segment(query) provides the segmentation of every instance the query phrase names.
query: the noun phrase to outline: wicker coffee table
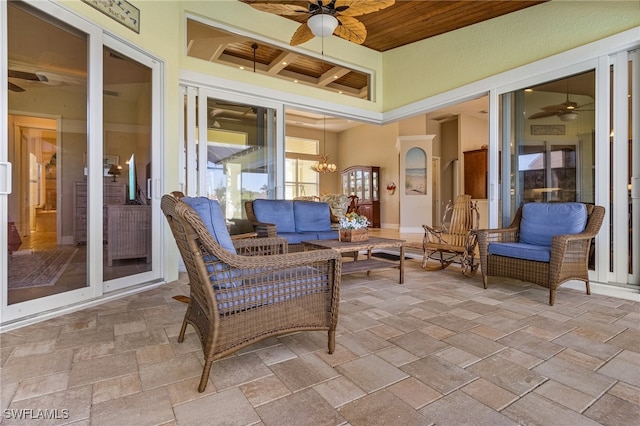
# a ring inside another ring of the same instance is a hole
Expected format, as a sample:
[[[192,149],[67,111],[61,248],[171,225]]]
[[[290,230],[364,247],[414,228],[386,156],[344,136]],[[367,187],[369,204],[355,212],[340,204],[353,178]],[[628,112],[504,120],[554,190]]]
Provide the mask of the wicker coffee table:
[[[404,259],[405,255],[404,240],[370,237],[367,241],[351,242],[345,242],[337,240],[311,240],[302,242],[306,249],[329,248],[344,253],[366,250],[367,254],[366,259],[360,260],[356,260],[342,263],[342,275],[359,272],[365,272],[369,273],[372,270],[395,268],[399,268],[399,283],[404,284]],[[399,261],[398,263],[390,261],[374,259],[371,255],[373,249],[381,249],[384,248],[400,248]]]

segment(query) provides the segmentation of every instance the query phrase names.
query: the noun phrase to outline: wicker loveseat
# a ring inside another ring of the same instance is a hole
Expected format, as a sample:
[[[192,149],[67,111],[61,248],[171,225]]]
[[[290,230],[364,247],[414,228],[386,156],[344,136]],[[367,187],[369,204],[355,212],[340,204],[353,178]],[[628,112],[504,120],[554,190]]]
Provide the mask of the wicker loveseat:
[[[231,240],[219,204],[203,197],[181,199],[172,195],[163,195],[161,207],[170,226],[187,271],[190,285],[190,296],[178,342],[183,342],[187,325],[191,324],[196,330],[202,345],[205,362],[198,391],[205,391],[213,361],[231,354],[242,348],[269,337],[303,330],[328,330],[328,351],[333,354],[338,315],[341,255],[333,250],[318,250],[288,254],[286,240],[279,238],[260,238]]]
[[[508,228],[483,230],[478,231],[478,243],[484,288],[487,288],[488,276],[497,276],[513,278],[537,284],[550,289],[549,304],[554,305],[556,289],[563,283],[570,280],[584,281],[586,285],[586,293],[590,294],[588,270],[588,262],[592,239],[596,236],[602,224],[605,212],[604,207],[572,202],[574,203],[526,203],[518,209],[514,219]]]
[[[322,202],[318,202],[302,200],[285,200],[258,199],[245,202],[245,210],[249,221],[253,224],[254,230],[260,237],[281,237],[287,240],[290,252],[303,251],[302,241],[321,239],[338,239],[338,232],[331,225],[331,216],[329,204]]]

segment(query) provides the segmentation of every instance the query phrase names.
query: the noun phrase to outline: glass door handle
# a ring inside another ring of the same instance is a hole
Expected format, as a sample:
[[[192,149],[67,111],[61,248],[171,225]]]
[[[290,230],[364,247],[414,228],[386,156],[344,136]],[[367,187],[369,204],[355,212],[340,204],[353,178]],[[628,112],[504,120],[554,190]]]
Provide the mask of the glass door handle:
[[[0,169],[3,169],[3,171],[0,171],[0,176],[2,176],[2,179],[0,179],[0,195],[11,194],[11,188],[12,184],[11,180],[12,174],[12,163],[8,162],[0,162]]]

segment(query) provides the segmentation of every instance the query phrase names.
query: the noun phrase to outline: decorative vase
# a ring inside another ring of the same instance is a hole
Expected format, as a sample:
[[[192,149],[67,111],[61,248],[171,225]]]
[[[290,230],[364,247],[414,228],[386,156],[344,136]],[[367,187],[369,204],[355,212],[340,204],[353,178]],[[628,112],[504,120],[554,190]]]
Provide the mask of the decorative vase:
[[[359,242],[368,240],[368,228],[353,229],[349,229],[341,228],[339,231],[339,237],[340,241],[347,242]]]

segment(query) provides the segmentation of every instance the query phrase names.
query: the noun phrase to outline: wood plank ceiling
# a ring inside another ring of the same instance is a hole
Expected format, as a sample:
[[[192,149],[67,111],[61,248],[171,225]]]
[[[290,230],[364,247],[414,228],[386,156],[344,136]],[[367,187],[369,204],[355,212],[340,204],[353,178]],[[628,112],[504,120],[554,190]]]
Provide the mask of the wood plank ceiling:
[[[379,11],[355,17],[367,27],[367,37],[363,45],[374,50],[382,52],[458,29],[546,2],[548,0],[512,0],[508,1],[492,0],[463,0],[459,1],[427,0],[410,1],[404,0],[396,0],[395,4]],[[309,3],[305,1],[272,0],[267,3],[293,4],[305,9]],[[306,21],[308,15],[283,17],[300,22]],[[265,3],[265,0],[240,0],[245,3]]]
[[[325,60],[291,51],[257,40],[231,33],[194,20],[189,19],[187,23],[188,55],[209,61],[221,63],[290,80],[365,99],[370,99],[370,77],[368,73],[331,63]],[[382,52],[526,8],[543,3],[548,0],[524,0],[500,1],[496,0],[430,1],[413,1],[397,0],[395,4],[379,11],[356,17],[367,27],[367,37],[362,46]],[[310,4],[306,1],[275,0],[268,3],[294,4],[304,9]],[[304,24],[308,16],[304,14],[299,17],[286,16],[281,19],[292,19]],[[267,0],[238,0],[244,3],[263,3]]]

